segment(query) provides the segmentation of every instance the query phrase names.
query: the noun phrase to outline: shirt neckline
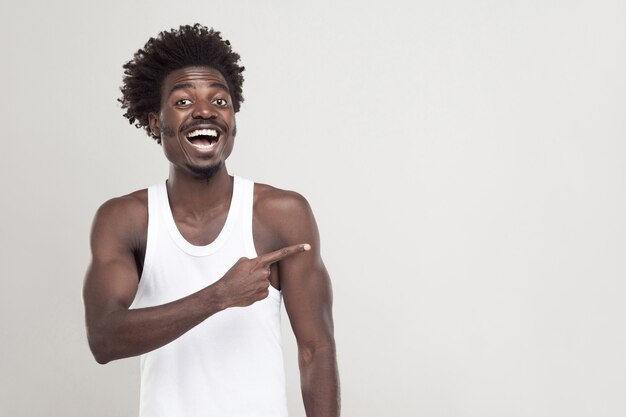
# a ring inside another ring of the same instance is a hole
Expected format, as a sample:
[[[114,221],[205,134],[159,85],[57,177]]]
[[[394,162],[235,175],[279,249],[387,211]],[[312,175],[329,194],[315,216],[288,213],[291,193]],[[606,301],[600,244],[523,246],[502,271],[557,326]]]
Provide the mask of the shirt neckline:
[[[226,220],[221,230],[216,238],[210,244],[199,246],[193,244],[186,240],[179,230],[174,219],[169,202],[166,181],[161,182],[159,188],[159,203],[169,234],[180,249],[192,256],[206,256],[215,253],[227,240],[232,230],[235,219],[235,213],[239,212],[241,201],[241,180],[238,176],[234,176],[233,189],[230,205]]]

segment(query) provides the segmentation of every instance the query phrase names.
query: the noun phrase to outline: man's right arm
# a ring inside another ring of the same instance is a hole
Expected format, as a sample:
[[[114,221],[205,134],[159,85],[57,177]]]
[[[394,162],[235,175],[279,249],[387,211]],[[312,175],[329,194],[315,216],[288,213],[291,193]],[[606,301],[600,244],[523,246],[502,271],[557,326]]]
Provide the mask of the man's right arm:
[[[181,299],[160,306],[129,310],[140,282],[134,252],[143,224],[144,233],[147,226],[146,206],[134,196],[126,196],[111,200],[100,207],[94,219],[91,237],[92,260],[86,275],[83,291],[88,342],[96,361],[103,364],[115,359],[139,355],[151,351],[172,341],[208,317],[224,308],[219,302],[219,289],[214,285]]]
[[[129,310],[140,282],[134,254],[139,234],[144,233],[147,226],[145,204],[132,195],[107,201],[97,212],[93,224],[91,238],[92,260],[86,275],[83,291],[88,340],[90,348],[97,362],[103,364],[112,360],[139,355],[156,349],[174,340],[215,313],[233,306],[243,307],[265,298],[269,292],[269,265],[289,255],[306,250],[305,245],[295,245],[277,252],[252,259],[241,258],[221,279],[197,292],[175,301],[157,306]]]

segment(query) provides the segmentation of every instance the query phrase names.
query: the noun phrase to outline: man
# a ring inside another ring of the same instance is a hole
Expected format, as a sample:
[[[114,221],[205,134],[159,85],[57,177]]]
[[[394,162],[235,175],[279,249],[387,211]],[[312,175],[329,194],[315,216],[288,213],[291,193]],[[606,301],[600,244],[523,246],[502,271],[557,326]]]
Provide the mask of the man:
[[[339,415],[339,393],[332,316],[332,295],[329,277],[320,257],[318,231],[311,209],[303,196],[229,175],[226,165],[236,134],[235,114],[242,103],[243,67],[238,65],[239,56],[217,32],[197,24],[161,33],[147,42],[125,66],[121,103],[129,122],[147,131],[162,147],[170,165],[168,181],[103,203],[94,217],[91,242],[93,258],[85,278],[84,295],[88,340],[95,359],[103,364],[116,359],[141,355],[141,385],[140,414],[145,417],[246,416],[287,416],[280,336],[280,305],[283,298],[298,345],[303,400],[308,417],[334,417]]]

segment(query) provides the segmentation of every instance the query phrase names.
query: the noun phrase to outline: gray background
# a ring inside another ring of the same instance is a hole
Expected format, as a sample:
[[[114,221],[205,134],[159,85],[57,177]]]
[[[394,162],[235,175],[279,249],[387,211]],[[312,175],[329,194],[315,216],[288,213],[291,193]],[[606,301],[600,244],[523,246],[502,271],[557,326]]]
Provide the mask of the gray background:
[[[305,194],[315,211],[323,238],[323,255],[334,280],[336,329],[345,416],[547,416],[626,416],[625,248],[626,66],[626,4],[622,1],[475,1],[385,2],[189,1],[3,2],[0,17],[2,100],[0,303],[0,416],[134,416],[138,401],[138,361],[130,358],[99,367],[91,357],[85,339],[80,285],[88,262],[88,234],[93,213],[104,200],[153,184],[167,176],[167,165],[159,147],[123,119],[117,103],[122,66],[147,39],[164,29],[197,21],[218,28],[242,56],[247,71],[237,144],[229,166],[231,172]],[[284,327],[291,416],[302,416],[294,344],[288,325]]]

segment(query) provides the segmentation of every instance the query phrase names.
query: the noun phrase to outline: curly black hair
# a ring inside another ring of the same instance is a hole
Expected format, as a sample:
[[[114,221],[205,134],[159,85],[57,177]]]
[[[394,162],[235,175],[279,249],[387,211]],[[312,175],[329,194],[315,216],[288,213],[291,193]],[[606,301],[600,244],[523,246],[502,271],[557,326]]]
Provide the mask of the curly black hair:
[[[152,136],[149,126],[149,112],[158,112],[160,107],[162,82],[169,73],[175,70],[191,66],[207,66],[215,69],[223,75],[228,85],[233,102],[234,111],[238,112],[243,99],[242,90],[244,66],[238,65],[240,56],[231,49],[230,41],[222,39],[220,32],[197,23],[192,26],[188,25],[162,32],[155,38],[150,38],[146,44],[134,54],[133,58],[123,66],[124,70],[123,84],[121,88],[122,96],[119,100],[123,109],[127,109],[123,116],[138,128],[144,128],[148,134],[160,144],[160,138]]]

